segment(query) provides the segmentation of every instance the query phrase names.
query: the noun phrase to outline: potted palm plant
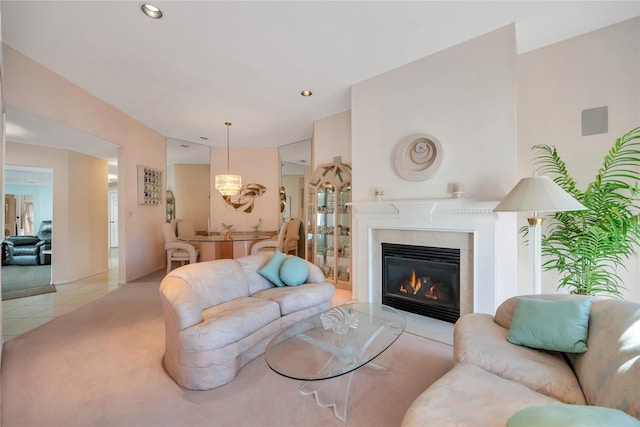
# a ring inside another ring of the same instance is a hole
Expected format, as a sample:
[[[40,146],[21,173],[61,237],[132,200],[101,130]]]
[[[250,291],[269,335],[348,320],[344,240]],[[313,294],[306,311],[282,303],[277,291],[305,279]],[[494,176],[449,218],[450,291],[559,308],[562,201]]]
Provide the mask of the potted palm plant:
[[[602,165],[594,179],[584,191],[579,190],[555,147],[547,145],[536,145],[532,148],[536,153],[534,162],[539,165],[539,172],[550,176],[561,187],[584,205],[588,210],[559,212],[554,215],[554,220],[549,222],[541,243],[545,270],[556,270],[560,276],[559,288],[569,288],[572,294],[593,295],[607,293],[621,298],[622,281],[617,272],[619,267],[624,267],[624,261],[635,255],[640,241],[640,228],[638,223],[640,208],[640,126],[619,137],[606,154]]]

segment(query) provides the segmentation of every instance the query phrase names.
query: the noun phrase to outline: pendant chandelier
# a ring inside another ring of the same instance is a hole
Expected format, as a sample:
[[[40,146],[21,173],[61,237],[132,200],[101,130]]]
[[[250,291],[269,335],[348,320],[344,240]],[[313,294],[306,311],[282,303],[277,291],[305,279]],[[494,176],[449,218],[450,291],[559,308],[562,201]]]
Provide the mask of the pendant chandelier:
[[[229,129],[232,124],[231,122],[225,122],[225,126],[227,126],[227,174],[220,174],[215,176],[215,188],[224,196],[230,196],[236,194],[240,190],[241,186],[241,176],[229,174]]]

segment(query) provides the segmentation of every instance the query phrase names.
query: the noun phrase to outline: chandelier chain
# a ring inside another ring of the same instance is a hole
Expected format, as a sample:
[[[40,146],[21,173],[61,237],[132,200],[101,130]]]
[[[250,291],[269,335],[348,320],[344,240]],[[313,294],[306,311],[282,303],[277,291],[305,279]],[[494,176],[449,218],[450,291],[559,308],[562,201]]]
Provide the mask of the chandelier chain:
[[[225,124],[227,128],[227,175],[231,174],[230,173],[230,149],[229,136],[229,132],[230,126],[233,124],[230,122],[225,122]]]

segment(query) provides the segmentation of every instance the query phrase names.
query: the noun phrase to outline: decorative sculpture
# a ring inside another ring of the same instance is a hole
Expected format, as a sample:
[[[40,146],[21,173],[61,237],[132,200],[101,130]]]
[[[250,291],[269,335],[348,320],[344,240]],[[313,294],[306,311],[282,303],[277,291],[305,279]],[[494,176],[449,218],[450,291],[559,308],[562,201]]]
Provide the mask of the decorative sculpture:
[[[438,169],[442,161],[442,147],[439,141],[435,137],[425,134],[423,135],[413,135],[398,142],[395,147],[392,156],[393,164],[398,175],[408,181],[423,181],[433,176]]]
[[[259,221],[257,225],[252,226],[253,229],[255,233],[258,233],[262,224],[262,218],[259,218]]]
[[[320,315],[322,324],[325,330],[330,329],[334,332],[340,335],[346,334],[350,328],[356,329],[359,323],[359,319],[355,313],[350,313],[340,307],[336,307]]]
[[[235,225],[229,225],[222,223],[221,224],[222,227],[218,230],[220,234],[224,240],[230,240],[230,235],[234,226]]]
[[[255,198],[262,196],[266,191],[266,187],[259,184],[252,183],[244,186],[234,195],[227,195],[223,197],[228,206],[235,210],[242,211],[248,213],[252,212]]]

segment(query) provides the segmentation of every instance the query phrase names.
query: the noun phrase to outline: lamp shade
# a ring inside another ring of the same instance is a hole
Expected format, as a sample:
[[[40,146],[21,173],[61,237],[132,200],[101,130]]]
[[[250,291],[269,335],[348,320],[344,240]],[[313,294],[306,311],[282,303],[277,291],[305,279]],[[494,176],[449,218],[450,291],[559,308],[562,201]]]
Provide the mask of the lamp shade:
[[[523,212],[527,211],[536,212],[556,212],[588,209],[556,184],[553,180],[546,176],[535,176],[521,179],[518,183],[496,207],[493,211],[500,212]]]

